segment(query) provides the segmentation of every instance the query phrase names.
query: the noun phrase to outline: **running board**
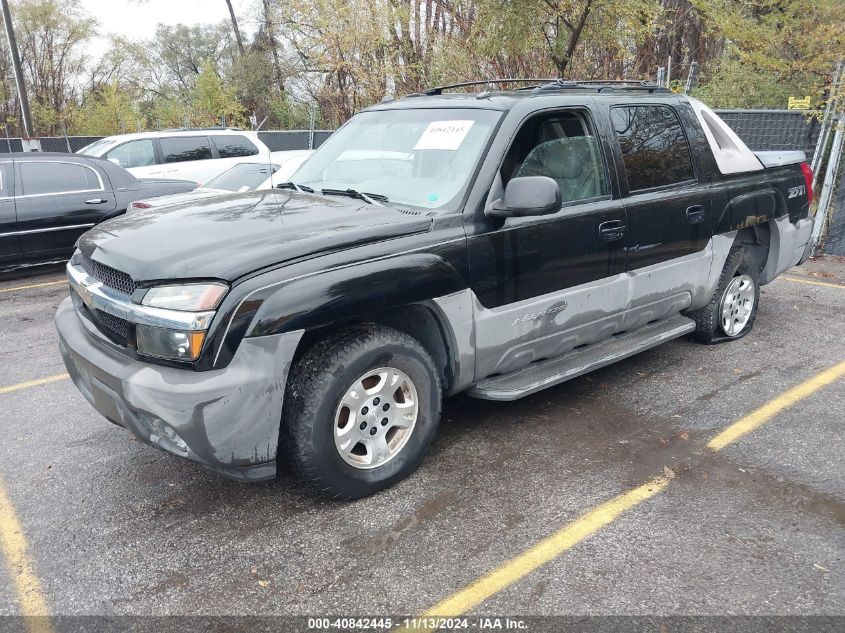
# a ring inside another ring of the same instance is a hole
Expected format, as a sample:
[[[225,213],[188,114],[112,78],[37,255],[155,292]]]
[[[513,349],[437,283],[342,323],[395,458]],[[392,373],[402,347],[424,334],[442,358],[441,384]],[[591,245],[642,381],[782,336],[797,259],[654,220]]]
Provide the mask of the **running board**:
[[[466,392],[469,396],[482,399],[505,401],[515,400],[579,376],[693,331],[696,327],[694,321],[681,315],[646,325],[637,330],[615,335],[609,339],[573,350],[557,358],[538,361],[512,373],[490,377],[475,384]]]

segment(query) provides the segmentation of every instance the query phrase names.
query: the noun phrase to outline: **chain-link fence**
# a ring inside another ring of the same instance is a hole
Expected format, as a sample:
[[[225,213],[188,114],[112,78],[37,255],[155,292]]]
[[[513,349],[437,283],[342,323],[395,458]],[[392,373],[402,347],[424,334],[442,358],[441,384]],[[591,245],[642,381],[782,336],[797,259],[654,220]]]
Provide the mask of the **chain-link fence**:
[[[823,237],[822,252],[834,255],[845,256],[845,161],[842,161],[835,176],[836,180],[833,186],[833,193],[831,199],[831,203],[828,213],[827,233]]]
[[[731,110],[717,110],[719,115],[753,151],[803,150],[809,157],[813,154],[819,136],[820,126],[817,119],[813,114],[800,110]]]
[[[272,151],[279,151],[313,149],[318,147],[334,132],[330,130],[281,130],[279,131],[263,131],[258,133],[259,137],[268,147]],[[40,144],[42,152],[53,152],[72,153],[103,137],[97,136],[61,136],[57,137],[40,137]],[[22,140],[18,138],[0,137],[0,153],[5,152],[13,153],[23,151]]]

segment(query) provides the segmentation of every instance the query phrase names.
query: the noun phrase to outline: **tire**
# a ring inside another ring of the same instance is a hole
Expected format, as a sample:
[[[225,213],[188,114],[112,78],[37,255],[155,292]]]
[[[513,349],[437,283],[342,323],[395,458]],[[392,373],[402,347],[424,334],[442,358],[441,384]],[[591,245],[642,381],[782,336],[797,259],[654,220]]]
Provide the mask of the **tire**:
[[[739,339],[750,332],[756,318],[760,296],[759,273],[748,250],[740,245],[732,248],[727,258],[716,289],[713,296],[707,306],[688,315],[696,322],[696,328],[691,336],[693,340],[706,344],[715,344]],[[726,307],[732,315],[723,320],[723,311]],[[740,297],[732,302],[730,297]],[[730,288],[731,292],[725,292]]]
[[[298,478],[314,489],[334,499],[351,500],[371,495],[396,483],[414,471],[424,456],[435,434],[440,416],[442,395],[439,377],[432,358],[416,339],[395,329],[374,325],[361,325],[345,329],[317,343],[303,355],[290,372],[283,409],[279,451]],[[388,388],[388,377],[398,379],[396,392]],[[414,402],[416,415],[411,425]]]

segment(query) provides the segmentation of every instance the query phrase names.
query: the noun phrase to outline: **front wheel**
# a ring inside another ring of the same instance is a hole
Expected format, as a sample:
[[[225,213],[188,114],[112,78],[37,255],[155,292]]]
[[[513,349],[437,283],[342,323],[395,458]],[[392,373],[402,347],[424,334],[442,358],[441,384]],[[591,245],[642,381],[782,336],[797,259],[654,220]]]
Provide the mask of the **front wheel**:
[[[707,306],[688,315],[696,321],[696,329],[692,335],[693,339],[703,343],[712,344],[738,339],[751,331],[755,320],[760,297],[759,274],[750,253],[742,246],[735,246],[731,250],[726,260],[716,291]]]
[[[280,451],[286,454],[296,474],[308,484],[331,497],[348,500],[370,495],[402,479],[415,469],[425,454],[434,436],[440,416],[441,390],[438,375],[431,357],[417,340],[395,329],[373,325],[363,325],[346,329],[314,345],[292,368],[284,405]]]

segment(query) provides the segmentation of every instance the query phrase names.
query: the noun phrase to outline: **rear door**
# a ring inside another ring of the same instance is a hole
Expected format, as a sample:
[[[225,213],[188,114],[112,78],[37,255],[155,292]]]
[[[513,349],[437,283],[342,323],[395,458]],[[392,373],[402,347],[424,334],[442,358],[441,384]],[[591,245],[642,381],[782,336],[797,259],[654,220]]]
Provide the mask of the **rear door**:
[[[16,162],[18,174],[16,191],[18,227],[22,252],[25,257],[39,259],[69,255],[78,237],[116,208],[116,200],[107,177],[92,166],[76,162],[21,160]]]
[[[163,166],[157,151],[156,144],[153,139],[137,139],[139,140],[128,141],[119,145],[105,153],[103,157],[130,171],[137,178],[163,178]]]
[[[663,103],[614,105],[610,110],[622,190],[628,221],[627,265],[633,308],[653,302],[658,318],[661,304],[687,306],[695,289],[705,284],[709,275],[710,251],[707,247],[713,234],[713,217],[708,183],[697,174],[684,128],[675,109]]]
[[[14,195],[14,166],[12,161],[0,162],[0,263],[9,263],[21,257],[20,243],[17,228],[16,209]]]
[[[203,184],[220,174],[227,168],[225,163],[215,160],[215,155],[209,136],[181,136],[163,137],[158,140],[164,166],[164,177],[168,179],[178,179],[189,180]]]

